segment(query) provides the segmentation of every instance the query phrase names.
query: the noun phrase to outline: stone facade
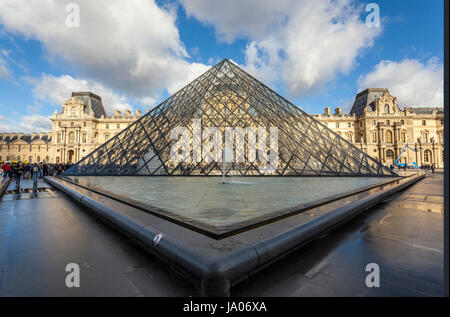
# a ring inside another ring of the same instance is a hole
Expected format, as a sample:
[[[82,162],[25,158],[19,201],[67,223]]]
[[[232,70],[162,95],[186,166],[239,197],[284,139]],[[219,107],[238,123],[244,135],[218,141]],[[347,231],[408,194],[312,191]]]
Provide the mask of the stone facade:
[[[350,114],[344,114],[341,107],[336,108],[333,114],[328,106],[322,114],[314,114],[313,117],[341,136],[384,164],[391,165],[407,143],[418,152],[407,149],[400,159],[401,163],[433,164],[437,167],[443,167],[444,139],[443,108],[405,108],[401,110],[397,104],[397,98],[390,95],[387,88],[369,88],[357,94]],[[52,132],[27,134],[19,133],[0,133],[0,161],[26,160],[30,162],[73,163],[78,161],[143,115],[138,109],[134,115],[129,111],[121,112],[116,110],[112,116],[107,117],[100,97],[90,92],[74,92],[69,100],[64,102],[61,113],[55,112],[51,118],[52,124]]]
[[[74,92],[70,98],[64,102],[60,114],[56,111],[50,119],[52,123],[52,132],[27,135],[20,133],[0,133],[0,161],[18,161],[58,163],[74,163],[108,140],[140,117],[141,113],[138,109],[134,115],[129,111],[122,112],[115,110],[113,116],[106,116],[101,97],[89,92]]]
[[[389,165],[394,164],[395,160],[406,145],[417,150],[413,151],[407,148],[400,158],[400,162],[409,164],[416,162],[419,166],[423,164],[432,164],[436,167],[443,168],[444,164],[443,158],[444,154],[444,117],[442,108],[412,108],[406,107],[401,110],[397,104],[397,98],[390,95],[386,88],[377,89],[371,88],[360,92],[357,96],[349,114],[343,114],[341,108],[337,108],[333,115],[329,107],[325,109],[324,114],[312,115],[318,120],[329,128],[384,164]]]

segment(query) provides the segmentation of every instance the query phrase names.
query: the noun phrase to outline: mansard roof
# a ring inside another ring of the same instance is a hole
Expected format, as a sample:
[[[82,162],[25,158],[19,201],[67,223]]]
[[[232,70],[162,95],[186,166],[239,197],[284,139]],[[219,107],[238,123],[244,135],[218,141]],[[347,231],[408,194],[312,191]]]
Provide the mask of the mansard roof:
[[[93,114],[94,112],[94,117],[99,118],[103,115],[103,116],[107,116],[103,106],[101,97],[91,92],[72,92],[72,97],[74,97],[78,99],[86,105],[85,112],[87,114],[89,114],[92,109]]]

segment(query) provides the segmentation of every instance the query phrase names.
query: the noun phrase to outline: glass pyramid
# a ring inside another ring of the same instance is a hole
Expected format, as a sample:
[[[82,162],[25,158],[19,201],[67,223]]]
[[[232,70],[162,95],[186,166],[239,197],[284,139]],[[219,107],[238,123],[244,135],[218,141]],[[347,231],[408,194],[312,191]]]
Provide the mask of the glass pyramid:
[[[228,176],[254,176],[258,175],[293,176],[397,176],[396,174],[307,114],[228,60],[224,59],[125,129],[65,171],[64,175],[166,175],[203,176],[222,175],[223,169]],[[224,157],[227,164],[222,163]]]

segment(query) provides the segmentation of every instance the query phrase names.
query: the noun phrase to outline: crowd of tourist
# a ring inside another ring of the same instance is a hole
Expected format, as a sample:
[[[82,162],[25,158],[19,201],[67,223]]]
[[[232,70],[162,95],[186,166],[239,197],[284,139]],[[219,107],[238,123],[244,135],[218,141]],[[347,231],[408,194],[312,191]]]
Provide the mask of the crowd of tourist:
[[[0,165],[0,174],[4,177],[16,178],[18,176],[23,179],[31,179],[33,175],[33,168],[36,172],[38,168],[38,178],[41,178],[45,176],[53,176],[61,174],[68,168],[73,164],[66,164],[34,163],[25,163],[20,161],[18,162],[5,162]]]

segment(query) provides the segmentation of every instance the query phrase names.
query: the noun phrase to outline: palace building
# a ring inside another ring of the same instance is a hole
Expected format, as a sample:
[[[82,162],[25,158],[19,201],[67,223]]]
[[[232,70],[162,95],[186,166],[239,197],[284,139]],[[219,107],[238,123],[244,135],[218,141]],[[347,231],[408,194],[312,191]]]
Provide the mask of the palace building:
[[[391,95],[387,88],[369,88],[357,94],[352,108],[349,114],[344,114],[341,107],[336,108],[333,114],[330,107],[325,108],[324,113],[311,115],[317,120],[345,139],[385,165],[391,165],[407,144],[408,146],[400,158],[401,163],[433,164],[440,169],[444,166],[444,126],[443,108],[398,107],[397,98]],[[59,163],[73,163],[77,162],[141,117],[142,113],[137,109],[134,115],[128,110],[122,113],[116,109],[112,116],[107,116],[100,96],[89,92],[73,92],[71,98],[65,101],[59,114],[56,110],[51,119],[53,131],[27,134],[23,133],[0,133],[0,161],[17,161]]]

